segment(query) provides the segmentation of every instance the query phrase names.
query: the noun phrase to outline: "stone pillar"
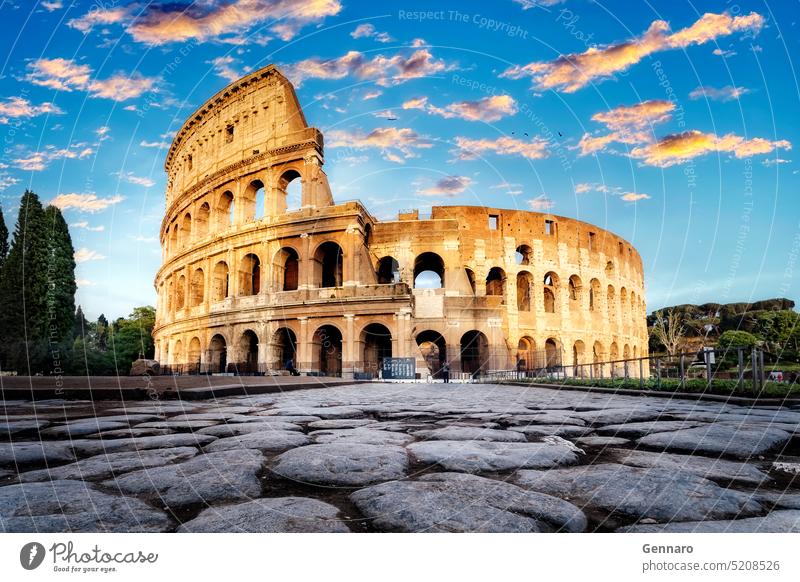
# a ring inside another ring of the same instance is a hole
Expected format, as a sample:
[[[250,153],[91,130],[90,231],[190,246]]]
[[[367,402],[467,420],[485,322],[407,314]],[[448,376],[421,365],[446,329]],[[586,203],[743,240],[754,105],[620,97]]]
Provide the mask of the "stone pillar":
[[[314,287],[312,283],[313,271],[313,259],[311,256],[311,240],[307,233],[301,234],[302,246],[300,252],[301,254],[298,267],[298,290],[306,290]]]
[[[296,368],[302,373],[306,373],[311,370],[311,339],[309,333],[308,317],[299,317],[298,319],[300,326],[299,334],[297,338],[297,357]]]
[[[355,346],[356,340],[355,335],[354,314],[344,314],[345,324],[345,330],[343,340],[343,344],[342,378],[352,378],[355,370]]]
[[[358,285],[360,279],[358,271],[358,262],[357,250],[361,242],[360,231],[357,225],[349,225],[346,231],[343,250],[344,254],[342,280],[342,286],[348,287]]]

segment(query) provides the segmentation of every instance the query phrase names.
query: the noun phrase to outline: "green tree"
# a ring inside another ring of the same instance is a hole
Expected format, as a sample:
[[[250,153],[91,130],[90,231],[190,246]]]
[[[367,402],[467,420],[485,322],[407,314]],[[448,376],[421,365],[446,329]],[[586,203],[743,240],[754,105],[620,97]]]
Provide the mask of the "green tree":
[[[20,375],[42,372],[47,353],[46,342],[48,331],[47,294],[48,290],[47,269],[49,248],[44,210],[36,194],[26,190],[22,197],[11,245],[0,276],[0,327],[3,331],[4,341],[0,343],[0,368],[16,370]]]
[[[60,210],[53,206],[48,206],[45,211],[49,248],[47,269],[48,287],[47,299],[49,324],[49,335],[51,342],[56,341],[60,343],[66,341],[72,342],[72,334],[75,316],[75,295],[77,288],[75,277],[75,269],[74,250],[68,226]]]
[[[126,320],[121,318],[115,321],[111,338],[111,343],[119,374],[127,374],[133,361],[141,357],[153,359],[154,353],[154,346],[152,338],[152,331],[155,324],[155,308],[150,306],[136,307]]]
[[[95,330],[95,344],[98,349],[105,351],[108,347],[109,323],[106,317],[101,313],[96,323]]]
[[[72,335],[73,339],[79,338],[84,339],[91,334],[91,328],[89,323],[85,316],[81,306],[78,304],[74,317],[74,322]]]
[[[681,321],[681,314],[674,308],[670,308],[665,315],[661,310],[655,312],[655,319],[650,331],[651,335],[667,352],[671,356],[675,355],[682,347],[686,336],[685,327]]]
[[[737,348],[742,348],[751,349],[759,344],[759,338],[749,332],[743,331],[729,330],[722,333],[719,339],[718,344],[719,348],[726,351]]]
[[[9,252],[8,231],[4,218],[2,207],[0,205],[0,273],[2,273],[2,267]]]

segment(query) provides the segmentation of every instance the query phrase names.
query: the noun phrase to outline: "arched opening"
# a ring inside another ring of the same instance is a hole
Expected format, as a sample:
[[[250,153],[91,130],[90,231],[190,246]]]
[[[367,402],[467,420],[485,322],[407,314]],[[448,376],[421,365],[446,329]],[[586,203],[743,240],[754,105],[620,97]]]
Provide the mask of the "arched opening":
[[[593,279],[590,281],[589,298],[589,311],[597,311],[600,291],[600,284],[597,279]]]
[[[414,265],[414,288],[443,288],[445,284],[445,271],[443,259],[437,254],[430,252],[424,252],[416,257]]]
[[[216,302],[221,301],[228,297],[229,293],[229,269],[227,263],[223,261],[218,261],[215,266],[213,271],[212,294],[212,301]]]
[[[244,190],[240,197],[241,209],[241,215],[246,222],[252,221],[259,218],[263,218],[264,214],[264,184],[259,180],[253,180]]]
[[[181,340],[177,340],[173,352],[173,364],[179,366],[185,364],[185,359],[184,348]]]
[[[210,218],[210,206],[208,202],[204,202],[197,211],[194,225],[196,238],[205,237],[208,233],[209,224]]]
[[[186,277],[182,275],[178,278],[178,283],[176,291],[176,309],[184,309],[185,305]]]
[[[297,367],[297,341],[295,333],[289,327],[282,327],[277,330],[273,337],[273,350],[274,348],[273,358],[277,365],[278,369],[286,370]]]
[[[476,374],[488,367],[489,363],[489,357],[488,340],[482,332],[475,330],[467,331],[461,338],[460,345],[460,355],[462,372],[472,374]]]
[[[582,290],[582,283],[580,278],[576,275],[572,275],[569,280],[568,285],[568,289],[570,302],[570,306],[572,309],[576,309],[580,307],[581,294]]]
[[[302,179],[300,173],[295,170],[289,170],[284,172],[278,182],[279,195],[283,200],[282,205],[285,211],[298,210],[302,205]]]
[[[630,347],[628,344],[624,344],[623,349],[623,359],[627,360],[628,358],[629,360],[631,356],[630,351]]]
[[[225,372],[227,365],[227,356],[226,341],[222,335],[217,334],[212,337],[209,346],[209,357],[208,366],[210,373],[218,373]]]
[[[547,313],[555,313],[556,309],[556,293],[558,285],[558,278],[556,274],[552,272],[547,272],[544,277],[543,282],[544,287],[543,291],[544,299],[544,311]]]
[[[239,361],[237,364],[237,373],[242,374],[254,374],[259,372],[258,363],[258,348],[259,342],[256,333],[251,330],[246,330],[242,335],[238,343],[239,357]]]
[[[615,291],[613,286],[609,285],[607,288],[607,299],[608,317],[611,323],[613,323],[616,317],[616,306]]]
[[[284,247],[277,252],[273,261],[273,275],[275,279],[275,289],[279,291],[290,291],[298,289],[299,281],[299,257],[297,252],[291,247]]]
[[[486,279],[486,296],[498,296],[505,297],[506,277],[504,270],[498,267],[492,267],[489,272]]]
[[[400,273],[399,264],[397,260],[389,255],[380,259],[377,268],[377,280],[378,284],[391,284],[400,282]]]
[[[531,247],[527,245],[521,245],[517,247],[515,254],[515,260],[517,265],[531,265],[532,256],[533,252]]]
[[[193,271],[191,282],[191,306],[198,306],[202,304],[204,300],[204,274],[202,269],[198,268]]]
[[[170,248],[170,252],[173,253],[177,252],[178,248],[178,232],[179,228],[177,224],[175,224],[172,229],[170,237],[170,242],[169,244]]]
[[[466,276],[469,283],[472,295],[476,295],[477,291],[475,274],[473,270],[469,268],[465,267]]]
[[[191,242],[192,234],[192,221],[190,213],[186,213],[183,218],[182,223],[180,236],[180,240],[181,248],[185,248],[189,246]]]
[[[313,336],[312,342],[315,368],[319,370],[320,374],[326,376],[341,376],[342,370],[342,337],[341,332],[334,326],[328,324],[317,329]]]
[[[443,365],[447,360],[446,343],[442,335],[436,331],[426,330],[416,335],[415,339],[421,355],[432,377],[437,378],[441,376],[441,369]]]
[[[167,312],[171,315],[175,307],[174,296],[174,287],[172,279],[170,279],[167,286]]]
[[[226,191],[219,196],[215,210],[216,220],[216,230],[222,230],[234,224],[234,198],[232,192]]]
[[[258,182],[258,187],[255,193],[255,219],[259,220],[265,217],[266,214],[265,211],[266,202],[265,189],[262,183]]]
[[[314,259],[315,281],[319,287],[324,288],[342,286],[343,276],[343,255],[341,247],[334,242],[329,241],[320,245],[315,252]]]
[[[611,364],[611,371],[612,377],[616,377],[619,365],[616,360],[619,360],[619,350],[616,342],[612,342],[610,346],[610,354],[609,352],[610,361],[614,363]]]
[[[584,341],[578,340],[573,344],[572,354],[573,376],[581,377],[585,376],[583,364],[585,363],[585,346]]]
[[[533,279],[532,274],[526,271],[522,271],[517,274],[517,307],[518,311],[528,312],[531,311],[531,291]]]
[[[628,305],[627,301],[628,295],[626,288],[623,286],[620,290],[620,314],[625,324],[628,313]]]
[[[603,373],[603,367],[602,362],[606,361],[605,360],[605,353],[603,345],[598,341],[596,341],[593,346],[593,351],[594,375],[602,377]]]
[[[561,351],[556,340],[552,338],[548,338],[545,343],[545,368],[552,369],[561,366]]]
[[[535,340],[529,336],[521,337],[518,343],[516,364],[517,366],[517,370],[529,370],[535,368],[537,364],[536,361]]]
[[[188,352],[188,361],[187,359],[188,368],[187,372],[192,373],[199,373],[201,360],[201,346],[199,338],[195,337],[190,342]]]
[[[257,255],[251,253],[246,255],[242,260],[240,266],[240,290],[239,295],[244,296],[257,295],[260,291],[261,269],[260,260]]]
[[[372,373],[373,377],[377,377],[379,372],[382,368],[383,359],[392,357],[392,338],[391,333],[387,327],[381,324],[373,323],[366,326],[361,334],[361,340],[363,347],[363,353],[362,357],[363,365],[363,371]]]
[[[605,273],[607,277],[612,277],[614,274],[614,265],[612,261],[608,261],[605,268]]]

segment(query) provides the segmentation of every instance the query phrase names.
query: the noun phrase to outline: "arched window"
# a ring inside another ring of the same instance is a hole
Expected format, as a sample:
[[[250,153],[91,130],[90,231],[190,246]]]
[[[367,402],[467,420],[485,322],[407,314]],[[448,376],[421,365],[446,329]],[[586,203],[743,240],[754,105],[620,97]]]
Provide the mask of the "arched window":
[[[598,303],[600,295],[600,283],[597,279],[593,279],[590,281],[589,298],[589,311],[597,311],[598,307]]]
[[[506,276],[505,272],[500,267],[493,267],[489,272],[486,279],[486,296],[498,296],[505,297]]]
[[[251,330],[246,330],[242,335],[239,341],[239,361],[237,364],[237,371],[241,374],[253,374],[259,371],[258,364],[258,348],[259,342],[256,333]]]
[[[302,205],[302,179],[300,173],[295,170],[287,170],[281,177],[278,182],[278,191],[282,199],[280,205],[284,211],[290,211],[299,209]]]
[[[208,368],[211,373],[216,373],[225,372],[227,367],[227,351],[225,338],[221,335],[217,334],[212,337],[209,345],[208,356],[209,354]]]
[[[398,283],[400,280],[400,275],[399,264],[397,260],[389,255],[380,259],[377,269],[377,280],[378,284],[385,284]]]
[[[314,256],[314,261],[315,281],[319,287],[325,288],[332,287],[338,287],[342,285],[343,277],[343,255],[341,247],[334,242],[329,241],[320,245],[317,249]]]
[[[212,294],[212,301],[221,301],[228,297],[229,293],[229,269],[227,263],[224,261],[218,261],[215,266],[213,271]]]
[[[195,234],[196,238],[204,237],[208,232],[210,216],[210,206],[208,202],[204,202],[197,211],[194,225],[195,227]]]
[[[473,295],[475,295],[477,291],[475,275],[474,271],[472,269],[465,267],[465,271],[469,285],[470,285],[471,293]]]
[[[326,325],[317,329],[312,338],[312,367],[319,371],[320,374],[327,376],[341,376],[342,368],[342,335],[339,329],[331,325]]]
[[[272,267],[274,288],[278,291],[288,291],[297,290],[299,286],[299,257],[297,252],[291,247],[282,247],[276,254],[274,258]]]
[[[361,334],[361,342],[363,346],[363,355],[362,359],[364,372],[368,372],[372,373],[373,377],[377,377],[378,373],[382,368],[383,359],[392,357],[392,338],[391,333],[387,327],[378,323],[373,323],[366,326]]]
[[[467,331],[461,338],[460,345],[460,355],[462,372],[473,374],[485,369],[489,366],[489,345],[488,340],[482,332],[475,330]]]
[[[545,368],[551,368],[561,366],[561,353],[556,340],[552,338],[548,338],[545,343],[545,360],[546,358]]]
[[[202,269],[198,268],[192,273],[191,286],[191,306],[197,306],[202,304],[204,299],[204,274]],[[198,350],[199,348],[199,342],[198,344]]]
[[[527,245],[521,245],[516,248],[515,258],[516,264],[521,265],[531,265],[532,256],[533,252],[531,247]]]
[[[243,194],[240,197],[241,205],[241,215],[245,221],[252,221],[256,219],[263,218],[264,214],[264,184],[259,180],[253,180],[244,190]]]
[[[544,309],[545,313],[556,313],[556,293],[558,286],[558,278],[556,274],[552,272],[548,272],[544,277],[543,284]]]
[[[609,320],[613,321],[616,317],[617,312],[616,309],[616,304],[615,291],[613,286],[609,285],[607,288],[607,300],[608,316]]]
[[[582,288],[582,283],[580,278],[576,275],[572,275],[569,280],[569,297],[571,306],[577,307],[580,301]]]
[[[226,191],[219,196],[215,210],[217,230],[222,230],[229,227],[235,223],[234,216],[234,198],[232,192]]]
[[[605,271],[607,277],[613,277],[614,273],[614,265],[612,261],[608,261],[606,266]]]
[[[180,238],[181,248],[185,248],[189,246],[191,242],[192,232],[191,230],[192,226],[192,221],[190,213],[186,213],[183,218],[182,223]]]
[[[533,279],[532,274],[526,271],[522,271],[517,274],[517,307],[518,311],[523,311],[527,312],[531,311],[531,291]]]
[[[175,224],[172,229],[170,237],[170,253],[174,253],[178,251],[178,232],[179,228],[177,224]]]
[[[260,260],[256,254],[247,254],[242,260],[240,268],[240,290],[239,295],[245,296],[256,295],[260,292],[261,271]]]
[[[185,306],[185,304],[186,276],[181,275],[178,280],[178,284],[176,290],[176,309],[183,309]]]
[[[445,269],[443,259],[437,254],[430,252],[424,252],[416,257],[414,265],[414,288],[443,288],[445,284]]]

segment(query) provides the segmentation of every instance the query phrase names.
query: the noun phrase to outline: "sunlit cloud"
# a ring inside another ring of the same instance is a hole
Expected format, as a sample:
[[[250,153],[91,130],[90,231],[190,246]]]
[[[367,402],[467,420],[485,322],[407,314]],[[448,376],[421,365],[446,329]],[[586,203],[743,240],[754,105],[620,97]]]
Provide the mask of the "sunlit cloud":
[[[221,56],[207,62],[207,64],[211,64],[214,71],[217,75],[231,82],[237,80],[251,69],[248,67],[244,67],[240,70],[233,66],[236,61],[233,57],[227,56]]]
[[[749,15],[733,16],[727,13],[718,14],[706,13],[690,26],[670,34],[669,23],[663,20],[655,20],[644,34],[621,43],[589,48],[585,52],[563,55],[553,61],[535,62],[507,69],[501,76],[515,79],[532,77],[534,89],[540,91],[553,89],[569,93],[574,92],[593,82],[599,82],[625,71],[645,58],[658,52],[698,45],[738,32],[758,33],[764,24],[764,17],[752,11]]]
[[[53,0],[49,1],[43,0],[40,4],[43,8],[49,12],[52,12],[63,8],[63,3],[59,0]]]
[[[530,159],[542,159],[548,157],[548,141],[541,138],[534,138],[529,141],[525,141],[505,136],[494,140],[488,139],[474,139],[463,137],[456,137],[455,142],[458,148],[457,155],[458,159],[465,160],[475,159],[485,153],[493,153],[499,155],[506,155],[519,156]]]
[[[543,194],[532,199],[528,200],[528,205],[532,210],[537,211],[543,211],[552,209],[555,205],[555,202],[550,198]]]
[[[198,41],[202,42],[215,40],[240,44],[248,31],[269,22],[269,31],[283,40],[292,40],[303,27],[339,13],[342,4],[337,0],[208,0],[194,3],[158,2],[143,4],[135,3],[128,6],[94,9],[79,18],[68,21],[68,25],[87,34],[98,26],[121,25],[138,42],[156,46],[176,42]]]
[[[447,176],[437,181],[435,185],[419,191],[420,194],[426,196],[441,196],[452,197],[465,191],[473,182],[471,178],[464,176]]]
[[[626,202],[636,202],[650,199],[652,198],[649,194],[637,192],[628,191],[620,187],[602,183],[591,183],[585,182],[574,185],[574,190],[576,194],[586,194],[591,192],[595,192],[611,196],[617,197]]]
[[[332,130],[327,133],[326,145],[331,148],[349,148],[354,150],[369,149],[375,149],[380,150],[384,159],[397,163],[404,163],[405,159],[418,157],[417,149],[424,149],[431,148],[433,144],[426,138],[420,136],[409,128],[390,128],[377,128],[368,133],[363,133],[356,131]]]
[[[353,39],[366,38],[372,38],[378,42],[383,43],[387,43],[393,40],[389,34],[385,32],[378,32],[372,23],[364,23],[357,26],[355,30],[349,34]]]
[[[171,146],[170,142],[162,141],[152,141],[142,140],[139,145],[145,148],[152,148],[167,149]]]
[[[119,172],[112,174],[118,176],[122,180],[129,183],[141,186],[148,188],[154,186],[156,182],[150,178],[137,176],[130,172],[125,173]]]
[[[76,263],[82,263],[91,261],[102,260],[106,258],[106,257],[96,251],[83,247],[74,252],[74,258]]]
[[[750,91],[746,88],[740,87],[726,86],[719,88],[700,86],[689,93],[689,97],[693,100],[704,99],[725,102],[737,99]]]
[[[705,133],[697,130],[693,130],[667,136],[654,143],[645,145],[635,148],[631,151],[631,157],[642,160],[645,164],[660,167],[667,167],[684,162],[693,158],[715,152],[732,154],[737,158],[745,158],[755,155],[770,153],[777,149],[791,150],[790,142],[783,140],[772,141],[761,138],[744,138],[731,133],[721,136]]]
[[[86,91],[92,97],[110,99],[116,101],[123,101],[137,97],[153,88],[155,83],[156,79],[143,76],[137,72],[130,74],[117,74],[105,79],[92,79],[92,69],[87,65],[77,63],[73,60],[56,58],[54,59],[38,59],[28,64],[28,72],[24,79],[35,85],[42,86],[61,91],[69,92],[75,90]]]
[[[408,55],[399,53],[389,57],[380,55],[370,58],[358,51],[350,51],[343,56],[331,59],[310,58],[288,65],[283,68],[290,80],[299,87],[305,79],[320,79],[335,80],[351,77],[363,80],[371,79],[381,86],[392,86],[412,79],[432,76],[455,68],[455,64],[449,64],[441,59],[436,59],[428,49],[419,49]]]
[[[83,144],[75,144],[66,148],[59,148],[51,145],[45,146],[41,151],[23,154],[19,157],[13,159],[14,166],[25,171],[42,171],[53,161],[65,159],[82,159],[94,153],[94,149]]]
[[[627,192],[621,195],[621,200],[628,202],[635,202],[652,198],[650,195],[642,193]]]
[[[11,119],[30,118],[45,114],[64,114],[62,110],[52,103],[43,103],[39,105],[31,104],[28,100],[21,97],[11,97],[0,103],[0,124],[7,124]]]
[[[82,194],[74,193],[62,193],[49,201],[49,204],[57,207],[63,210],[73,209],[81,212],[94,213],[102,211],[109,207],[122,202],[125,198],[119,195],[104,197],[100,197],[93,193]]]
[[[433,115],[437,115],[446,118],[458,118],[470,121],[494,122],[504,117],[516,114],[518,110],[516,102],[510,95],[494,95],[477,100],[456,102],[442,107],[438,107],[428,103],[428,97],[421,97],[410,99],[402,104],[402,109],[419,109]]]
[[[88,221],[79,221],[74,223],[70,223],[69,226],[74,228],[78,228],[92,232],[101,232],[105,230],[105,225],[91,226]]]
[[[669,120],[675,108],[674,102],[663,100],[651,100],[628,106],[621,106],[602,112],[597,113],[592,116],[592,120],[602,123],[612,132],[608,134],[596,135],[585,133],[582,137],[577,147],[581,156],[590,154],[605,150],[608,145],[615,142],[630,144],[636,144],[653,141],[652,132],[647,130],[652,126]]]

